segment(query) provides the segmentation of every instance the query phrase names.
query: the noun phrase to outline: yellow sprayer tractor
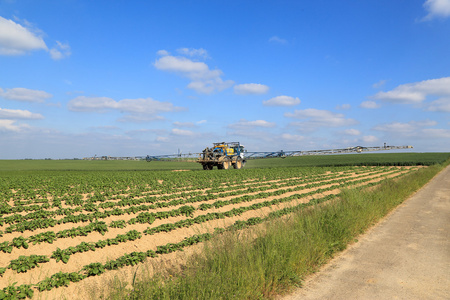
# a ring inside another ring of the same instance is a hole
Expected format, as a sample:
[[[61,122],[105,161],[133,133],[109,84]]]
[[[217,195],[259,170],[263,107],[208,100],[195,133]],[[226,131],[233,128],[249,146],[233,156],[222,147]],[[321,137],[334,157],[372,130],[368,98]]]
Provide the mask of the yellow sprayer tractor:
[[[232,167],[236,169],[240,169],[244,166],[246,161],[244,155],[244,147],[238,142],[222,142],[220,143],[214,143],[212,148],[206,147],[199,155],[197,162],[202,164],[204,170],[212,170],[215,165],[219,169],[228,169]]]

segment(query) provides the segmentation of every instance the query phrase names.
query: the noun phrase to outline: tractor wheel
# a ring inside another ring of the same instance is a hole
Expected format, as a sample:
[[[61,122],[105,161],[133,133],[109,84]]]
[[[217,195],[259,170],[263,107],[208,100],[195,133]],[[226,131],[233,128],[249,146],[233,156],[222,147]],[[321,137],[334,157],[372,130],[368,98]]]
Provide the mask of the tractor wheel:
[[[230,162],[228,161],[224,161],[222,165],[222,169],[226,170],[229,169],[230,165]]]
[[[242,167],[242,162],[241,160],[237,160],[235,164],[233,164],[234,169],[241,169]]]

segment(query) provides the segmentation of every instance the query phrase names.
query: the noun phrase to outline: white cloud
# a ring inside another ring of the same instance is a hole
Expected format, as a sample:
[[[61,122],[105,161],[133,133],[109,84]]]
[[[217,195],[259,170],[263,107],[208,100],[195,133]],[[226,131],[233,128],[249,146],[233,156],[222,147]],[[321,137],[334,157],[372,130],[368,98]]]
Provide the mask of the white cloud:
[[[350,126],[358,123],[356,120],[347,118],[342,114],[334,113],[327,110],[309,109],[303,110],[295,110],[294,113],[285,113],[284,116],[289,118],[302,119],[307,120],[302,122],[295,122],[290,124],[299,127],[299,129],[309,131],[318,129],[320,127],[335,127]]]
[[[220,77],[224,74],[220,69],[210,70],[207,64],[203,62],[194,61],[185,57],[178,57],[167,55],[155,60],[154,66],[159,70],[177,73],[192,80],[187,87],[194,90],[199,93],[206,94],[210,94],[216,91],[221,91],[230,87],[235,83],[230,80],[225,81]]]
[[[287,40],[281,38],[277,36],[272,36],[269,40],[269,42],[281,44],[286,44],[288,43]]]
[[[167,51],[165,50],[159,50],[158,52],[157,50],[157,55],[162,56],[166,56],[171,54]]]
[[[394,122],[386,124],[380,124],[373,129],[384,133],[384,140],[399,141],[404,141],[404,143],[412,145],[416,148],[430,149],[427,151],[441,151],[444,149],[448,149],[449,145],[448,141],[450,140],[450,129],[445,128],[429,128],[438,125],[437,121],[429,120],[425,120],[421,121],[411,121],[406,123]]]
[[[241,129],[237,129],[231,132],[228,132],[227,136],[234,137],[231,139],[235,140],[234,139],[239,136],[244,137],[246,148],[247,149],[256,149],[256,147],[249,147],[249,140],[253,140],[258,142],[256,142],[257,147],[264,148],[262,149],[272,148],[273,145],[276,145],[274,141],[274,136],[270,134],[267,134],[267,132],[262,130],[250,130],[247,128],[243,128]],[[251,151],[253,150],[248,150]]]
[[[150,121],[158,119],[162,118],[156,114],[163,112],[173,112],[185,110],[185,108],[175,106],[169,102],[162,102],[154,100],[151,98],[127,99],[116,101],[107,97],[90,97],[80,96],[69,101],[68,106],[69,110],[83,112],[92,112],[103,113],[112,109],[130,114],[120,120],[127,121]]]
[[[428,0],[423,4],[424,8],[428,11],[428,14],[421,20],[426,21],[427,21],[431,20],[435,18],[443,18],[450,17],[450,0]]]
[[[167,55],[155,61],[155,66],[156,68],[164,71],[168,71],[186,73],[189,78],[196,77],[201,77],[212,76],[208,74],[210,72],[209,68],[206,63],[200,62],[196,62],[184,57],[178,57]]]
[[[365,101],[360,104],[361,109],[362,108],[371,109],[376,109],[380,107],[380,106],[377,102],[368,100],[369,101]]]
[[[297,105],[301,103],[300,99],[298,97],[294,98],[294,97],[287,96],[281,95],[283,96],[278,96],[265,101],[263,101],[263,105],[268,106],[293,106]]]
[[[424,137],[434,139],[450,139],[450,130],[448,129],[437,129],[430,128],[426,129],[423,129],[422,131],[424,135]]]
[[[287,133],[285,133],[281,135],[281,137],[282,139],[290,142],[299,142],[305,140],[305,137],[300,135],[295,135]]]
[[[190,137],[195,135],[195,133],[189,130],[184,130],[176,128],[175,128],[173,129],[172,130],[172,134],[179,136],[186,136]]]
[[[158,136],[157,138],[156,136],[156,141],[159,142],[168,142],[170,139],[167,137]]]
[[[176,51],[182,55],[193,57],[200,57],[205,59],[208,58],[208,54],[206,50],[202,48],[198,49],[190,48],[181,48]]]
[[[396,89],[386,92],[380,92],[373,96],[373,99],[380,100],[393,103],[406,103],[404,104],[421,103],[425,98],[425,94],[416,90],[411,89],[409,85],[404,85],[396,88]]]
[[[234,93],[237,94],[243,95],[256,94],[264,94],[268,92],[269,88],[268,86],[261,84],[251,83],[247,83],[249,84],[242,84],[234,86]]]
[[[406,84],[401,85],[390,91],[386,92],[379,92],[371,97],[376,100],[380,100],[392,103],[415,104],[421,103],[429,96],[441,96],[450,97],[450,77],[443,77],[443,78],[427,80],[419,82]]]
[[[68,43],[64,44],[58,41],[57,40],[57,45],[53,48],[50,51],[51,58],[54,60],[60,60],[64,58],[69,57],[71,54],[71,49]]]
[[[361,139],[362,142],[367,143],[375,143],[379,141],[379,139],[377,137],[370,135],[366,136],[363,136]]]
[[[44,91],[27,89],[25,88],[16,88],[6,89],[6,91],[0,88],[0,97],[4,98],[5,99],[18,101],[29,102],[34,102],[41,103],[45,101],[45,99],[51,98],[53,96],[52,95]]]
[[[409,123],[391,122],[393,123],[378,125],[373,129],[379,131],[391,132],[404,133],[408,133],[413,132],[416,127],[413,124]]]
[[[151,98],[140,98],[138,99],[127,99],[121,100],[117,102],[117,108],[123,111],[134,113],[154,114],[162,112],[171,112],[184,110],[184,108],[179,107],[175,107],[172,103],[168,102],[161,102],[154,100]]]
[[[355,129],[346,129],[348,130],[344,130],[344,133],[347,135],[356,136],[361,135],[361,132],[359,130]]]
[[[372,87],[374,88],[378,88],[376,89],[383,87],[386,83],[388,81],[384,80],[380,80],[379,82],[373,84]]]
[[[177,127],[195,127],[196,125],[192,122],[180,122],[177,121],[173,122],[173,125]]]
[[[104,112],[108,109],[115,109],[119,107],[116,101],[110,98],[106,97],[92,97],[80,96],[73,99],[68,102],[68,106],[69,110],[73,111],[88,112]]]
[[[221,91],[226,89],[232,86],[234,82],[230,80],[224,81],[219,77],[218,77],[207,80],[201,80],[193,81],[187,85],[188,88],[194,90],[199,93],[204,94],[210,94],[216,91]]]
[[[446,97],[448,98],[441,98],[430,103],[428,107],[429,112],[430,111],[441,112],[450,112],[450,97]]]
[[[6,132],[4,131],[15,132],[19,132],[25,129],[29,129],[30,127],[29,125],[25,124],[16,124],[16,121],[14,120],[4,120],[0,119],[0,132]]]
[[[336,106],[336,109],[339,110],[348,110],[352,107],[351,106],[350,104],[344,104]]]
[[[23,55],[30,51],[37,50],[48,50],[47,46],[41,36],[39,36],[28,29],[19,24],[18,24],[11,20],[8,20],[0,16],[0,55]]]
[[[25,110],[20,110],[4,109],[0,108],[0,119],[42,119],[44,118],[41,114],[33,113],[29,111]]]
[[[263,120],[261,120],[249,121],[245,119],[240,119],[239,122],[232,124],[228,125],[229,128],[240,129],[245,129],[258,127],[259,128],[272,128],[276,126],[276,123],[270,122]]]
[[[407,123],[395,122],[393,122],[385,124],[378,125],[374,127],[374,130],[387,132],[408,135],[415,134],[425,127],[429,127],[436,126],[438,122],[431,120],[424,120],[422,121],[411,121]]]

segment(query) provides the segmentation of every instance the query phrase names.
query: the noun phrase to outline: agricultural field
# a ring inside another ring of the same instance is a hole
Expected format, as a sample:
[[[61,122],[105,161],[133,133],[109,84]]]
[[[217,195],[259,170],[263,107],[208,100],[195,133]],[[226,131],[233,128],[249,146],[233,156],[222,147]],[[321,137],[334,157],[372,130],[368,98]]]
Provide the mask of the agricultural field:
[[[343,188],[356,188],[376,186],[384,180],[393,180],[424,167],[424,161],[439,160],[443,161],[449,157],[448,153],[431,159],[423,156],[407,166],[402,162],[396,164],[392,158],[385,157],[385,166],[379,159],[371,165],[366,156],[359,155],[358,159],[364,158],[365,162],[359,162],[353,158],[351,165],[330,167],[304,167],[300,158],[278,159],[279,164],[289,162],[290,167],[276,167],[268,160],[255,161],[249,163],[250,169],[202,171],[196,164],[184,162],[179,169],[170,164],[168,171],[152,170],[129,170],[121,164],[115,171],[111,163],[103,170],[94,170],[84,164],[82,168],[70,161],[70,166],[65,168],[54,163],[47,168],[43,161],[41,166],[21,164],[21,172],[11,166],[12,162],[5,162],[6,167],[1,169],[0,194],[0,299],[10,296],[50,299],[63,295],[68,298],[83,297],[83,293],[103,286],[105,282],[115,276],[122,276],[131,281],[136,269],[154,260],[174,259],[171,253],[189,249],[228,230],[238,230],[270,220],[274,221],[299,207],[312,206],[334,200]],[[150,168],[151,163],[140,162],[142,168]],[[130,169],[137,165],[133,161]]]

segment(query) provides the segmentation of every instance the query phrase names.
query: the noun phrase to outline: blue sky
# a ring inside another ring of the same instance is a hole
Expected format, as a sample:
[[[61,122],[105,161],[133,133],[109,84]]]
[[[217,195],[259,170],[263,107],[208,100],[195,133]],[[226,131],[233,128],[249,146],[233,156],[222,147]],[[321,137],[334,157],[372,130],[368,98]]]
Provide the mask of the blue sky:
[[[249,151],[314,150],[355,146],[413,145],[417,152],[450,152],[450,0],[407,0],[225,1],[164,1],[2,0],[0,4],[0,159],[33,158],[79,158],[96,155],[131,156],[197,152],[214,142],[241,141]]]

